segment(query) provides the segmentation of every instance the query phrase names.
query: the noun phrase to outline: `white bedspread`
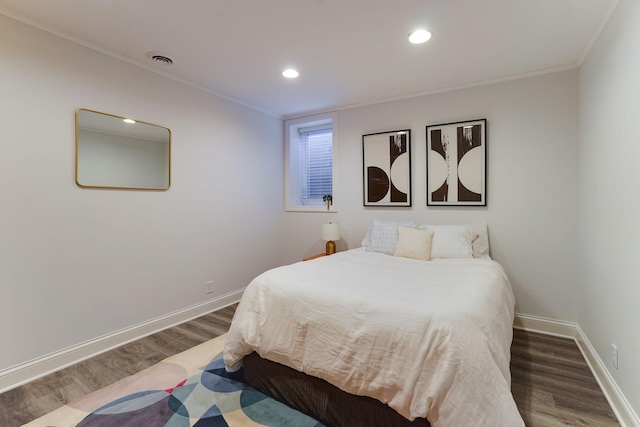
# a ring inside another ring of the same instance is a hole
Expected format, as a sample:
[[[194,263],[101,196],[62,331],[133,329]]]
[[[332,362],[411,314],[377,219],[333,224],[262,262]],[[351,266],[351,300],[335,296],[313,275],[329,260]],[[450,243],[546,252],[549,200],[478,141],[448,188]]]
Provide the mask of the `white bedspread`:
[[[225,343],[224,360],[229,370],[238,370],[244,356],[254,351],[263,357],[325,380],[352,394],[369,396],[384,402],[408,419],[426,417],[434,427],[495,426],[524,426],[510,391],[509,363],[515,300],[507,278],[500,264],[488,259],[444,259],[425,262],[368,252],[360,248],[271,270],[255,278],[247,288],[238,307]]]

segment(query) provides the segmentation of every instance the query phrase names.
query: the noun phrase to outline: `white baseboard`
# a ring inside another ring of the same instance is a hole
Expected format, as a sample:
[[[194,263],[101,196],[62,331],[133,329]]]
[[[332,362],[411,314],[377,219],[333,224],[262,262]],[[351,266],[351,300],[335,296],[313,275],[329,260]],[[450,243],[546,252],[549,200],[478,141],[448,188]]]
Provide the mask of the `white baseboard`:
[[[554,336],[575,339],[576,333],[576,324],[574,323],[533,316],[522,314],[516,314],[514,320],[514,328],[529,331],[541,333]]]
[[[550,335],[574,339],[615,414],[622,427],[640,427],[640,419],[631,406],[582,330],[578,324],[516,313],[514,321],[514,328]]]
[[[230,305],[239,301],[245,289],[243,289],[190,307],[114,332],[33,360],[7,369],[0,372],[0,393],[4,392],[72,365],[125,344],[185,322]]]
[[[635,412],[600,358],[582,330],[577,324],[577,335],[575,339],[580,349],[596,379],[610,403],[622,427],[640,427],[640,419]]]

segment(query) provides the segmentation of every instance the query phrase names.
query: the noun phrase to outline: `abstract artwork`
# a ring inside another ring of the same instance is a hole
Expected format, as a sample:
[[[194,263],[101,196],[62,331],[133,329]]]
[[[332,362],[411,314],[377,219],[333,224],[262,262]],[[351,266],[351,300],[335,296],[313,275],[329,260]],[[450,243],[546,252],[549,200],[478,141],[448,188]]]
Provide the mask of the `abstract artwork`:
[[[392,207],[396,206],[411,207],[411,171],[410,148],[410,129],[363,135],[364,206]]]
[[[427,206],[486,206],[486,118],[472,121],[426,126],[427,152]]]

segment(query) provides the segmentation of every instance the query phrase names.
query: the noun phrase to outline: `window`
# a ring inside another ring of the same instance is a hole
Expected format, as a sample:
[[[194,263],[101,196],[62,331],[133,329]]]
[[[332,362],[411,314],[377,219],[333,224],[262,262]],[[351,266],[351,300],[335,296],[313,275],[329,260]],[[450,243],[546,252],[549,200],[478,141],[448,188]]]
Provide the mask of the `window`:
[[[335,158],[336,154],[335,145],[335,133],[336,113],[330,113],[285,121],[286,183],[286,209],[292,211],[327,211],[326,204],[323,200],[324,195],[334,195],[335,183]],[[336,211],[332,205],[330,211]]]

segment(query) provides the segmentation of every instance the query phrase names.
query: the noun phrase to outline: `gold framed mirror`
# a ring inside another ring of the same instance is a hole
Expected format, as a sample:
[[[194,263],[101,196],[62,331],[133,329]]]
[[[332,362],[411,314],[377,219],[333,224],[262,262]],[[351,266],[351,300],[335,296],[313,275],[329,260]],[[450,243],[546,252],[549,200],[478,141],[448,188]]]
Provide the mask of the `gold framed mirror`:
[[[166,190],[170,187],[171,177],[171,131],[166,127],[88,109],[77,109],[76,114],[76,182],[79,187],[90,188],[144,190]]]

